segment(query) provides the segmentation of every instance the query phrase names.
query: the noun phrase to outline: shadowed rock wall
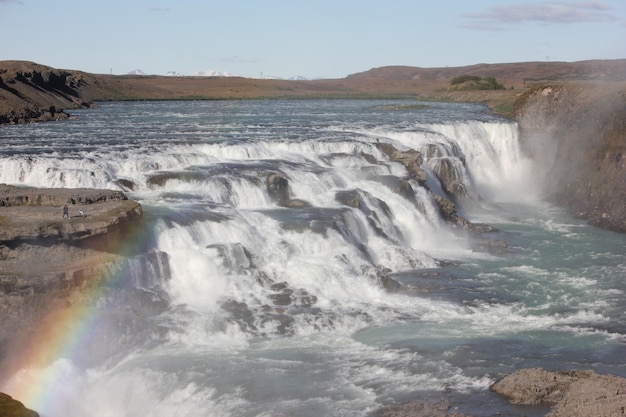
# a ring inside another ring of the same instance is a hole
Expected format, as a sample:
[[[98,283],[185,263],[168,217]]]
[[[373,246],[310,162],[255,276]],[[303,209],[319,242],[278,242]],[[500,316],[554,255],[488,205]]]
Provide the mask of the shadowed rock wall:
[[[537,163],[539,175],[537,180],[550,200],[569,209],[573,215],[600,227],[626,233],[626,139],[626,83],[578,82],[574,83],[547,85],[535,88],[519,99],[515,117],[519,125],[523,145],[526,151]]]

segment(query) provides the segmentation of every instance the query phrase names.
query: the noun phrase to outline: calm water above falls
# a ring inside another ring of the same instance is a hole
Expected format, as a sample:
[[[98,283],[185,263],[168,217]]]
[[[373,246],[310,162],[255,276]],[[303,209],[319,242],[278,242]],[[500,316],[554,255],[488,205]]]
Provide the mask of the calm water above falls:
[[[437,400],[447,395],[461,412],[474,415],[542,415],[546,411],[514,408],[487,390],[496,378],[519,368],[541,366],[550,369],[591,369],[626,376],[625,237],[584,225],[540,200],[531,176],[544,168],[532,166],[520,153],[516,125],[491,115],[481,105],[432,102],[423,108],[402,107],[410,102],[314,100],[306,101],[254,101],[106,103],[96,110],[75,111],[79,120],[0,128],[0,183],[50,187],[122,188],[142,204],[151,229],[140,248],[165,254],[170,272],[137,282],[161,282],[171,301],[171,309],[159,317],[160,332],[137,346],[128,346],[111,360],[86,365],[69,351],[45,369],[26,369],[9,381],[0,381],[0,391],[18,392],[21,383],[37,384],[54,375],[45,399],[23,400],[46,417],[97,416],[366,416],[381,406],[421,398]],[[460,210],[465,217],[500,228],[484,237],[509,242],[506,252],[492,254],[477,250],[475,242],[440,219],[431,195],[414,180],[409,180],[411,195],[399,194],[389,186],[406,178],[406,169],[378,150],[379,142],[424,152],[430,190],[442,190],[435,173],[442,160],[453,166],[468,196]],[[276,172],[288,179],[292,197],[309,202],[309,208],[280,208],[267,193],[265,178]],[[342,191],[355,191],[359,207],[345,206],[335,197]],[[402,285],[400,292],[388,292],[380,282],[388,276]]]

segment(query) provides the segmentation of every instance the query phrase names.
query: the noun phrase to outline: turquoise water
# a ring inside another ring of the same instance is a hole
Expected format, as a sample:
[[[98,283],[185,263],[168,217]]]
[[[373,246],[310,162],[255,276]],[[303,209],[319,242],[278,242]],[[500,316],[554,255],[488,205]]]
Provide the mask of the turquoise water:
[[[171,306],[155,320],[159,327],[152,339],[121,347],[109,361],[84,361],[88,348],[79,357],[61,356],[46,369],[30,369],[0,385],[9,394],[25,375],[41,380],[48,372],[63,375],[50,404],[27,404],[49,417],[89,415],[98,416],[368,416],[385,405],[412,400],[449,398],[461,414],[543,415],[546,410],[512,407],[487,389],[498,378],[519,368],[540,366],[551,370],[586,369],[626,376],[625,236],[590,227],[543,201],[534,165],[520,152],[516,124],[491,115],[483,105],[430,102],[425,108],[389,111],[380,106],[406,102],[353,100],[102,103],[99,109],[74,112],[79,120],[1,128],[0,133],[0,182],[43,187],[94,187],[120,189],[141,202],[150,228],[140,248],[168,259],[168,274],[145,270],[141,282],[159,282]],[[423,152],[430,190],[441,191],[436,168],[442,160],[455,167],[468,196],[458,204],[461,211],[470,221],[487,223],[498,228],[478,239],[443,222],[429,192],[379,149],[380,142]],[[270,173],[278,173],[288,180],[291,196],[309,204],[300,210],[281,207],[268,195],[265,180]],[[359,196],[358,207],[343,205],[335,196],[348,190]],[[384,289],[382,276],[401,284],[396,292]],[[410,195],[397,193],[391,184],[409,184]],[[85,345],[108,343],[96,334]],[[507,242],[486,251],[485,241]],[[90,410],[80,409],[86,398]]]

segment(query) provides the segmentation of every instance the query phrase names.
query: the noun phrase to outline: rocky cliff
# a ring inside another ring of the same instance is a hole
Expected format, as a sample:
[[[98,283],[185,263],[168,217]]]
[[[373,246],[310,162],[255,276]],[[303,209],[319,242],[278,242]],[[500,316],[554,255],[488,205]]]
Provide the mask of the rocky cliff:
[[[60,70],[25,61],[0,61],[0,124],[14,124],[35,121],[46,121],[62,119],[69,117],[63,110],[90,106],[89,100],[83,97],[87,86],[93,83],[94,77],[77,71]]]
[[[566,207],[576,216],[600,227],[626,233],[626,83],[579,82],[547,84],[533,88],[518,100],[515,114],[520,130],[523,146],[536,163],[541,175],[537,178],[548,197],[558,204]]]
[[[31,350],[49,343],[50,329],[58,328],[64,317],[72,317],[83,311],[97,309],[99,318],[95,332],[112,343],[86,346],[84,361],[95,361],[110,356],[111,351],[140,342],[154,331],[153,317],[168,306],[168,299],[156,282],[139,282],[143,270],[163,271],[162,276],[168,276],[168,264],[164,254],[144,251],[140,246],[132,244],[141,241],[143,218],[141,206],[118,191],[85,189],[36,189],[0,185],[0,318],[0,377],[12,374],[14,366],[19,367],[20,358],[29,356]],[[68,216],[64,217],[63,205],[68,206]]]

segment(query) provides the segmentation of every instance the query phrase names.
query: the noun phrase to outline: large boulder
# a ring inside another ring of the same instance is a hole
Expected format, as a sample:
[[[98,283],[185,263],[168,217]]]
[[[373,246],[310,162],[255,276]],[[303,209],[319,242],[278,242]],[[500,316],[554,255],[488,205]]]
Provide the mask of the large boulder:
[[[600,375],[592,371],[568,371],[552,372],[539,368],[532,368],[519,370],[501,379],[491,386],[491,390],[507,398],[510,402],[515,404],[552,406],[551,410],[546,417],[569,417],[622,416],[626,415],[626,378],[610,375]]]

